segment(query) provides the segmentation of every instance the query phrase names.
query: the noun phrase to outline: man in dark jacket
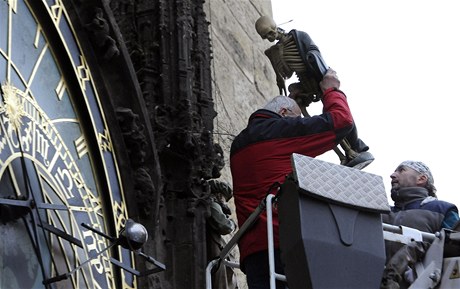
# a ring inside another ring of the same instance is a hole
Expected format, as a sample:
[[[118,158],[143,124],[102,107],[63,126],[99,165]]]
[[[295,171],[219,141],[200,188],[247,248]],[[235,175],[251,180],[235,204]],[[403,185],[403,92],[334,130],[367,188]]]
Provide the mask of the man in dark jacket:
[[[438,232],[443,229],[454,229],[459,223],[459,216],[457,207],[451,203],[443,201],[437,199],[433,176],[429,168],[423,162],[417,161],[403,161],[391,175],[391,197],[394,203],[390,213],[382,216],[382,221],[389,224],[410,227],[422,231],[432,233]],[[414,241],[404,246],[386,242],[387,259],[388,259],[381,285],[381,289],[405,288],[409,287],[414,278],[411,268],[413,264],[421,260],[424,256],[429,244]]]
[[[423,162],[417,161],[403,161],[391,175],[391,197],[395,204],[391,209],[391,214],[383,216],[383,221],[395,225],[401,225],[432,233],[439,231],[443,228],[449,229],[453,229],[459,220],[458,209],[454,204],[437,199],[433,176],[429,168]]]
[[[256,209],[260,203],[266,196],[272,184],[284,182],[286,176],[292,172],[291,155],[297,153],[315,157],[328,151],[335,147],[353,129],[353,118],[349,108],[345,94],[339,90],[340,84],[335,71],[329,69],[320,84],[323,94],[323,113],[319,115],[303,118],[299,107],[294,100],[286,96],[277,96],[262,109],[257,110],[250,116],[248,125],[233,141],[230,154],[230,163],[233,180],[233,189],[238,223],[240,227]],[[239,241],[240,259],[241,267],[247,278],[249,289],[269,289],[269,279],[267,243],[266,214],[261,214],[256,222]],[[275,208],[273,213],[274,237],[275,249],[279,248],[277,212]],[[277,273],[281,272],[278,249],[277,251]],[[278,284],[278,288],[283,288],[284,284]]]

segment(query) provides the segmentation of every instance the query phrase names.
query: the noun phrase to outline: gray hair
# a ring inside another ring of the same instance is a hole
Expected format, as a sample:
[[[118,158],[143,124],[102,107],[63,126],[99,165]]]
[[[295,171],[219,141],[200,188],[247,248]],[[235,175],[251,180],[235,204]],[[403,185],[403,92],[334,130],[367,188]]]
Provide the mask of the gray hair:
[[[427,177],[427,182],[425,186],[425,187],[428,191],[430,196],[436,197],[436,189],[434,185],[434,179],[432,174],[428,166],[423,163],[424,162],[407,160],[403,162],[398,166],[405,166],[410,168]]]
[[[280,110],[284,108],[288,109],[292,111],[298,106],[296,102],[292,99],[287,96],[281,95],[275,97],[265,105],[264,109],[269,110],[278,114]]]

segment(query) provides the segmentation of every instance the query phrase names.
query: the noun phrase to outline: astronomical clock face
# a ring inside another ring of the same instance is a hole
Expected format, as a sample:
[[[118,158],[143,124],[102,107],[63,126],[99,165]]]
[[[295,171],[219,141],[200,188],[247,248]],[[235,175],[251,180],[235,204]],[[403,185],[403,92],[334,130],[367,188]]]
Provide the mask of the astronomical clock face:
[[[135,288],[136,284],[131,274],[115,265],[114,259],[129,267],[133,267],[132,253],[112,244],[107,236],[117,236],[128,219],[109,130],[90,71],[80,48],[64,5],[61,0],[0,0],[0,227],[0,288]]]

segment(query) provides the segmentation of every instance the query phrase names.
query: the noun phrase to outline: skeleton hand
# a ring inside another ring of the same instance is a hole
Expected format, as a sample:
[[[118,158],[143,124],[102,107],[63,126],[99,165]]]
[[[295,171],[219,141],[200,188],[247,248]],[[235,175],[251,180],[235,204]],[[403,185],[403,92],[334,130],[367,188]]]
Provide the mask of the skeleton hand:
[[[295,100],[301,109],[305,109],[307,107],[312,103],[314,98],[311,93],[307,92],[299,81],[298,83],[294,83],[290,84],[288,88],[289,92],[289,97]],[[304,116],[307,116],[303,111]]]

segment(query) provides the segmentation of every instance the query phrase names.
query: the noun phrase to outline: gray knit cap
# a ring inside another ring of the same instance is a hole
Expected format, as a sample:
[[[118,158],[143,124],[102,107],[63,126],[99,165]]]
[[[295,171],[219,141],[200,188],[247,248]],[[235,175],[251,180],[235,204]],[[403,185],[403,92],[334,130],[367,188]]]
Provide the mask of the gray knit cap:
[[[428,166],[423,163],[424,162],[407,160],[403,162],[398,166],[405,166],[410,168],[416,171],[421,174],[422,174],[428,177],[427,184],[427,188],[428,186],[431,192],[432,189],[433,193],[432,191],[433,195],[436,191],[436,189],[434,186],[434,179],[432,174]]]

